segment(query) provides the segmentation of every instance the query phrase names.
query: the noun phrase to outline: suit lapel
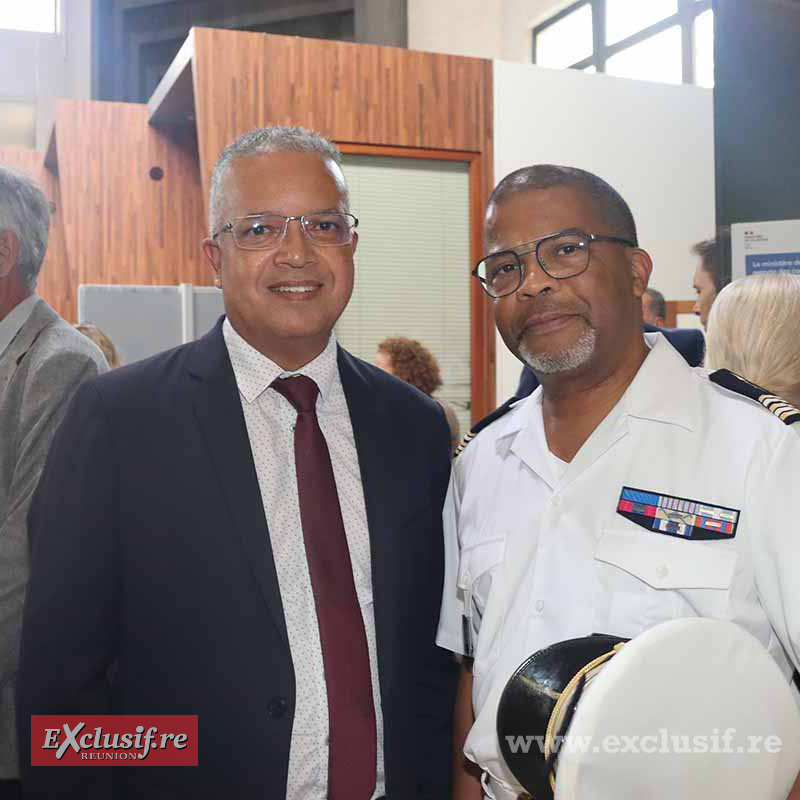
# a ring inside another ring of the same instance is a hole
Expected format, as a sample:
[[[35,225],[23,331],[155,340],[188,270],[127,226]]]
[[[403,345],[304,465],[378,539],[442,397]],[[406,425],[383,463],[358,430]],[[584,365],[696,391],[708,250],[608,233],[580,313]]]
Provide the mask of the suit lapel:
[[[47,303],[40,299],[35,304],[28,318],[0,358],[0,403],[21,361],[43,330],[57,318],[56,314]]]
[[[197,384],[194,391],[194,410],[219,481],[223,489],[240,543],[278,630],[288,645],[285,620],[266,518],[238,391],[219,322],[211,332],[196,343],[190,362],[191,379]],[[393,508],[390,491],[394,481],[393,461],[387,454],[387,432],[391,430],[391,419],[382,402],[381,394],[368,372],[357,360],[339,347],[338,365],[352,424],[362,481],[369,532],[373,593],[381,682],[390,685],[396,647],[395,620],[400,617],[400,591],[395,588],[398,573],[393,530]]]
[[[395,480],[391,450],[388,446],[392,421],[384,405],[382,393],[362,364],[340,347],[338,353],[339,370],[353,429],[363,489],[370,541],[372,584],[381,687],[391,685],[396,648],[396,621],[401,617],[399,605],[401,591],[396,587],[397,577],[400,573],[392,530],[394,526],[393,513],[396,509],[390,493]]]
[[[191,379],[196,383],[194,394],[194,410],[230,511],[238,539],[278,631],[288,645],[288,637],[267,522],[237,385],[224,342],[220,320],[213,330],[196,343],[190,362]]]

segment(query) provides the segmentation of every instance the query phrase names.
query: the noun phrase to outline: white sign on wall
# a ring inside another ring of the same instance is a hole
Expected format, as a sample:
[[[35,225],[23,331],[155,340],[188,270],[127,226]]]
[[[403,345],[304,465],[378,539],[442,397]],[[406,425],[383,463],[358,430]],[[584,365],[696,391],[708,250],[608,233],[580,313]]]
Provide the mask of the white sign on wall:
[[[731,226],[732,256],[732,278],[737,278],[764,272],[785,271],[800,274],[800,220],[786,220],[735,224]]]

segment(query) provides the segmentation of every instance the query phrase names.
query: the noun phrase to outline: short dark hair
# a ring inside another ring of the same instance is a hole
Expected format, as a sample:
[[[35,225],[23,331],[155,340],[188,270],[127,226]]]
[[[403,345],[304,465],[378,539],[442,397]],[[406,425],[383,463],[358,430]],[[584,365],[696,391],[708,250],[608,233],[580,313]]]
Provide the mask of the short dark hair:
[[[721,291],[730,281],[723,269],[723,249],[730,235],[728,229],[720,229],[716,237],[698,242],[691,248],[691,252],[700,258],[703,269],[708,273],[714,284],[717,293]]]
[[[489,206],[501,203],[510,196],[519,192],[534,190],[541,190],[559,187],[573,187],[583,192],[595,202],[605,220],[614,229],[615,234],[631,241],[634,245],[638,246],[637,232],[634,218],[628,204],[613,187],[597,175],[578,168],[547,164],[540,164],[521,168],[509,174],[500,181],[490,196]]]
[[[667,314],[667,305],[664,295],[656,289],[652,288],[649,288],[644,291],[650,297],[652,310],[656,316],[666,320]]]

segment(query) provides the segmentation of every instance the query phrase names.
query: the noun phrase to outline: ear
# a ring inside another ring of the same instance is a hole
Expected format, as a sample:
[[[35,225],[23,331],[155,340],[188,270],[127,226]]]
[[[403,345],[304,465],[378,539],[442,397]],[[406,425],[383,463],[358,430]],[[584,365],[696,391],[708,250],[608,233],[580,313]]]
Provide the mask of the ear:
[[[220,249],[216,241],[210,238],[205,238],[202,243],[202,248],[204,256],[214,272],[214,282],[216,286],[221,287],[221,281],[222,255]]]
[[[652,260],[649,254],[644,250],[640,248],[634,248],[631,252],[630,263],[632,278],[634,296],[640,299],[647,288],[653,268]]]
[[[353,254],[355,254],[357,247],[359,238],[357,232],[353,231],[351,245]]]
[[[8,277],[17,264],[19,256],[19,239],[13,231],[2,231],[0,234],[0,278]]]

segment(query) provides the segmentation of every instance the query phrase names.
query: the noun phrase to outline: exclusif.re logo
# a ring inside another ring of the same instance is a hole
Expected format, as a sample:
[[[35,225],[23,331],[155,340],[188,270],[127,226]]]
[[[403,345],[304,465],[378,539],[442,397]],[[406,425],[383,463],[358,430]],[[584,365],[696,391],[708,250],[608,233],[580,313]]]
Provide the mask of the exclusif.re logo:
[[[94,715],[82,716],[34,715],[31,719],[31,766],[85,766],[92,765],[167,766],[198,766],[198,719],[196,715]]]

